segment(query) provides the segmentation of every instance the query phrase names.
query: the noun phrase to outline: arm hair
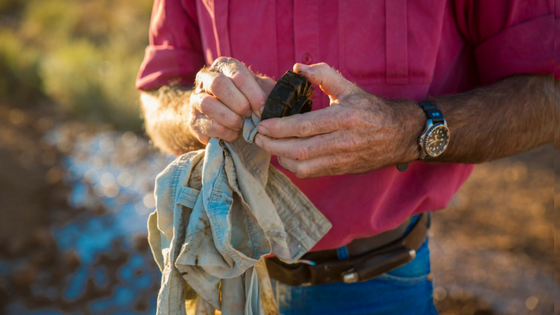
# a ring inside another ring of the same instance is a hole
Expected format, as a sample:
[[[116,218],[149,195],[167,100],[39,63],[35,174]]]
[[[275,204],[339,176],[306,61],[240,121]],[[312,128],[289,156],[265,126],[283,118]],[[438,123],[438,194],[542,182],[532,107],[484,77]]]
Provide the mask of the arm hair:
[[[178,85],[164,86],[156,90],[141,93],[141,105],[147,133],[152,140],[155,146],[165,152],[177,155],[185,153],[194,150],[204,148],[203,144],[199,142],[190,130],[189,125],[191,113],[189,106],[189,101],[192,88]]]

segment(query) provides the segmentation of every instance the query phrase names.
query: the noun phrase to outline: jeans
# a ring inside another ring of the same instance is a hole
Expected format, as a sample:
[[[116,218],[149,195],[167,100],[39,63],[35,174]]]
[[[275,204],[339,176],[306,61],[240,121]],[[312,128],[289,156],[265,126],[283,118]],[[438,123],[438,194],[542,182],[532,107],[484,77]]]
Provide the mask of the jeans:
[[[342,282],[315,286],[300,286],[294,287],[274,281],[273,286],[278,304],[282,315],[293,315],[300,314],[311,315],[315,314],[328,315],[363,315],[367,314],[400,315],[437,315],[432,299],[433,289],[432,282],[427,278],[430,271],[428,241],[427,239],[419,249],[415,258],[409,263],[394,270],[368,281],[348,284]]]

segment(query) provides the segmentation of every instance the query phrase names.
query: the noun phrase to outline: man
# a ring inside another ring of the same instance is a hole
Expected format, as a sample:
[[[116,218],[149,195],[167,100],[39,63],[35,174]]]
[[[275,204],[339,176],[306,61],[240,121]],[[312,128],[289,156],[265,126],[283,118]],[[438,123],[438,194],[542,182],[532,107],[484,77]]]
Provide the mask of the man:
[[[373,251],[380,238],[375,236],[412,229],[418,214],[443,208],[470,174],[473,164],[516,154],[551,141],[553,137],[553,96],[558,93],[551,76],[553,64],[552,1],[412,1],[398,0],[376,1],[248,1],[244,3],[221,1],[155,0],[150,31],[150,42],[136,85],[143,91],[142,101],[147,131],[157,147],[176,154],[202,147],[212,136],[231,141],[238,137],[244,119],[254,112],[259,115],[276,79],[291,68],[322,88],[313,97],[315,111],[301,115],[263,121],[259,126],[256,144],[279,159],[272,164],[283,170],[333,224],[333,228],[313,249],[316,257],[335,252],[339,260],[354,259],[353,244],[360,243]],[[278,282],[279,303],[283,314],[433,314],[428,249],[425,241],[416,251],[412,262],[368,281],[352,283],[336,282],[322,285],[290,286]],[[393,165],[409,163],[409,169],[401,173]]]

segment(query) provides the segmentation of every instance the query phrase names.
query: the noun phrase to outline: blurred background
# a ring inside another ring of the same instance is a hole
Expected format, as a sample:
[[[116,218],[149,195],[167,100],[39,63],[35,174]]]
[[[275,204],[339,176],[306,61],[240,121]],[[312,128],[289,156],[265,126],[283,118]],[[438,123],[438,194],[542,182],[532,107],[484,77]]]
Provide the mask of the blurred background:
[[[160,278],[147,244],[146,222],[148,214],[154,210],[153,187],[155,176],[174,158],[157,152],[143,133],[137,93],[134,88],[134,80],[145,49],[152,0],[0,0],[0,206],[0,314],[153,314]],[[430,243],[435,287],[434,299],[440,314],[554,314],[554,222],[560,201],[554,202],[554,166],[555,152],[550,144],[519,156],[479,165],[446,210],[435,213]],[[560,262],[556,259],[556,270],[560,271]]]

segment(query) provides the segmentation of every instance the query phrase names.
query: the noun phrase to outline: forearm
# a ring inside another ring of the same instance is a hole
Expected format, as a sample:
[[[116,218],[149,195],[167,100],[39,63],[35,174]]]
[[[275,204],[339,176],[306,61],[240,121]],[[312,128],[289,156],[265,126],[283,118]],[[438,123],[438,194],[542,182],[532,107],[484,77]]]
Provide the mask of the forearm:
[[[141,100],[142,110],[145,121],[146,131],[152,140],[155,146],[165,152],[178,155],[186,152],[202,148],[204,147],[191,132],[189,126],[190,117],[189,100],[191,92],[190,88],[178,86],[165,86],[157,90],[141,93]]]
[[[440,162],[479,163],[517,154],[552,141],[554,137],[554,108],[558,106],[559,85],[554,83],[552,76],[538,75],[517,75],[503,80],[490,86],[476,89],[466,93],[438,97],[431,100],[439,107],[447,121],[451,136],[449,146],[443,154],[433,161]],[[414,135],[419,135],[424,127],[426,118],[417,105],[413,113],[409,114],[415,118],[408,118],[412,125],[407,128],[415,131]],[[410,144],[409,158],[418,153],[418,142]]]

